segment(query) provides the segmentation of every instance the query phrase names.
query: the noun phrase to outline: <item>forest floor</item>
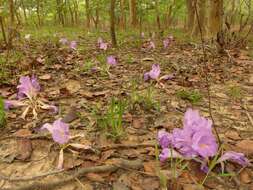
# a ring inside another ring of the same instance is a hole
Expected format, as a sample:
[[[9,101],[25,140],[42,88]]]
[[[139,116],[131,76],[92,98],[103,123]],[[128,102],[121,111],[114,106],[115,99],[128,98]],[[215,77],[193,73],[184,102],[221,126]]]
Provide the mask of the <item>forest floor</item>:
[[[253,65],[252,46],[248,49],[235,49],[228,51],[230,56],[217,54],[214,48],[210,45],[208,49],[208,62],[204,65],[202,55],[201,43],[185,42],[177,37],[167,50],[163,50],[161,40],[156,39],[157,47],[152,51],[141,50],[140,45],[134,36],[128,36],[120,37],[120,43],[117,49],[110,48],[106,51],[99,50],[96,46],[98,35],[78,35],[75,39],[78,43],[78,50],[71,50],[58,44],[59,38],[65,36],[64,31],[55,36],[40,38],[33,38],[16,42],[15,47],[9,54],[7,58],[7,51],[0,48],[2,59],[9,59],[5,69],[6,81],[2,80],[0,87],[0,95],[7,99],[15,98],[17,91],[16,87],[20,76],[35,74],[38,78],[39,82],[42,87],[41,96],[61,108],[58,115],[49,114],[46,110],[39,112],[37,121],[32,119],[32,115],[28,114],[26,120],[21,119],[22,109],[13,109],[7,112],[7,122],[6,127],[1,129],[0,161],[0,189],[14,190],[19,189],[37,189],[72,190],[76,189],[93,190],[107,189],[122,190],[146,190],[167,189],[171,190],[220,189],[246,189],[253,190],[253,173],[252,166],[243,169],[239,166],[231,163],[227,164],[228,172],[221,174],[220,168],[216,168],[209,175],[203,187],[199,187],[206,175],[200,168],[200,164],[193,161],[180,161],[173,170],[169,163],[162,163],[158,160],[157,131],[163,128],[170,132],[176,127],[182,127],[182,122],[185,110],[190,107],[200,110],[201,115],[209,117],[209,97],[211,101],[211,107],[214,120],[223,144],[223,149],[243,152],[252,162],[253,154]],[[70,125],[71,136],[76,136],[70,141],[92,147],[87,149],[68,148],[64,149],[64,171],[56,170],[60,148],[47,133],[40,133],[39,128],[45,123],[52,123],[55,119],[60,117]],[[104,127],[101,117],[105,115],[113,97],[122,103],[127,103],[123,117],[124,134],[116,141],[106,135],[111,131]],[[174,78],[170,80],[157,82],[153,81],[144,82],[143,74],[149,71],[153,63],[159,63],[161,67],[161,75],[174,74]],[[106,70],[106,59],[107,55],[115,55],[118,59],[117,65]],[[203,70],[207,70],[210,86],[210,96],[208,96],[207,86]],[[101,69],[92,70],[94,66]],[[77,175],[78,170],[83,175]],[[9,178],[4,179],[3,175]]]

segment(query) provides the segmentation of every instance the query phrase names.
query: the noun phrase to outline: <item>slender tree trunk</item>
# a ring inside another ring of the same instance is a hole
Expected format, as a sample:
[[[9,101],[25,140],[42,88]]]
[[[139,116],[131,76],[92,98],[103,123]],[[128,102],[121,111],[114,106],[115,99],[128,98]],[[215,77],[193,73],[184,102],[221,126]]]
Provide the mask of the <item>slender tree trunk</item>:
[[[15,14],[14,1],[12,0],[7,1],[9,2],[9,8],[10,20],[10,24],[8,28],[9,28],[8,35],[8,48],[9,50],[12,46],[12,42],[14,35],[15,18]]]
[[[21,2],[21,4],[22,8],[25,21],[26,24],[27,20],[26,8],[23,0]]]
[[[6,45],[7,46],[8,46],[8,42],[6,36],[6,34],[3,21],[3,18],[0,14],[0,25],[2,33],[3,39]]]
[[[125,29],[126,27],[126,21],[125,6],[125,0],[120,0],[120,25],[122,29]]]
[[[137,7],[136,0],[129,0],[130,15],[130,22],[131,26],[136,27],[137,25]]]
[[[90,17],[91,19],[90,15],[90,11],[89,0],[85,0],[86,15],[86,26],[89,30],[90,26]]]
[[[110,17],[110,30],[112,43],[113,47],[116,47],[117,45],[116,37],[115,28],[115,0],[111,0]]]
[[[160,16],[159,9],[159,5],[157,0],[155,0],[155,6],[156,16],[156,20],[159,33],[160,31],[161,33],[161,29]]]
[[[223,18],[223,0],[210,0],[210,17],[209,21],[210,27],[210,32],[212,36],[216,35],[218,32],[222,30]]]
[[[200,25],[202,32],[202,33],[205,37],[207,33],[207,23],[206,25],[207,21],[208,21],[206,12],[207,8],[207,0],[197,0],[195,1],[196,5],[196,7],[194,4],[194,10],[196,14],[195,6],[196,8],[198,13],[199,19],[199,23],[198,25],[198,21],[195,16],[194,29],[192,33],[192,34],[196,36],[197,35],[201,32],[200,31],[199,25]]]
[[[38,21],[38,25],[41,26],[41,21],[40,8],[40,0],[37,0],[36,10],[37,14]]]
[[[187,10],[187,29],[190,34],[192,33],[194,24],[195,16],[194,1],[192,0],[186,0]]]

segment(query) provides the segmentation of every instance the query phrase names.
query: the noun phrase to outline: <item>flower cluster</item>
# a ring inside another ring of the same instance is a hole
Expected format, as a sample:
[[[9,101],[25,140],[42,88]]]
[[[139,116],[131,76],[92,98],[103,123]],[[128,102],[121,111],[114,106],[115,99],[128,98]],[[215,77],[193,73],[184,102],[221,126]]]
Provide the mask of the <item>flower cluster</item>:
[[[25,109],[21,117],[24,119],[26,116],[29,110],[31,109],[35,119],[37,116],[37,111],[39,108],[48,110],[52,110],[54,113],[58,113],[58,108],[55,106],[45,103],[46,100],[39,98],[38,95],[41,89],[36,77],[34,76],[31,77],[27,76],[22,76],[19,81],[20,84],[17,87],[18,91],[17,96],[18,100],[5,100],[4,103],[5,110],[9,110],[10,108],[21,107],[25,107]]]
[[[218,144],[217,146],[216,140],[212,132],[212,124],[211,120],[205,118],[200,116],[197,110],[188,109],[185,114],[183,124],[183,129],[175,128],[171,134],[164,131],[159,132],[158,137],[159,142],[162,148],[167,148],[170,146],[176,149],[183,155],[186,157],[191,158],[198,156],[206,159],[209,157],[214,156],[217,152]],[[165,160],[169,155],[162,155],[161,160]]]
[[[144,81],[146,81],[150,79],[158,80],[156,79],[158,79],[161,72],[160,66],[158,64],[154,64],[153,63],[152,68],[148,73],[147,71],[144,75]]]
[[[107,64],[113,66],[117,65],[117,58],[114,56],[108,56],[107,59]]]
[[[102,37],[98,38],[97,44],[98,44],[99,49],[103,50],[107,50],[108,48],[108,43],[104,42],[102,38],[100,38]]]
[[[47,123],[42,126],[41,130],[45,130],[44,129],[48,130],[51,134],[53,138],[54,141],[60,144],[66,144],[69,140],[70,136],[69,131],[69,125],[65,123],[60,119],[57,120],[53,122],[55,123],[51,124]]]
[[[158,80],[170,80],[174,78],[174,74],[168,74],[163,76],[159,78],[161,71],[159,64],[154,64],[153,63],[152,68],[149,72],[144,73],[144,81],[148,81],[149,79]]]
[[[162,151],[159,156],[161,161],[166,161],[170,156],[170,148],[176,149],[177,151],[185,157],[188,158],[200,157],[204,161],[203,167],[206,167],[205,162],[209,160],[209,158],[215,156],[218,151],[218,146],[216,142],[216,139],[212,132],[212,121],[208,119],[201,116],[197,110],[188,109],[184,115],[183,124],[183,129],[175,128],[172,133],[169,133],[164,130],[158,131],[158,140],[160,147],[161,145]],[[230,151],[227,152],[218,159],[217,163],[221,163],[227,160],[232,161],[244,166],[248,165],[249,161],[245,158],[243,154]]]
[[[77,49],[77,42],[75,41],[71,41],[69,42],[67,38],[61,38],[59,41],[59,43],[63,45],[64,46],[68,46],[70,49],[75,50]]]
[[[164,49],[167,49],[173,40],[174,39],[173,36],[169,36],[163,40],[163,43]]]

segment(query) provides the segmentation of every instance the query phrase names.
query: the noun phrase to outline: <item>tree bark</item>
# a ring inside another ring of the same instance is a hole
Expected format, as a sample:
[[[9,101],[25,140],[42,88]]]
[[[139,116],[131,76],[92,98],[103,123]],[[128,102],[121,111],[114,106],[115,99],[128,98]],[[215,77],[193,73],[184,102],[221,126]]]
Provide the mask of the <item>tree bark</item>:
[[[117,45],[116,37],[115,28],[115,0],[111,0],[110,16],[110,30],[112,43],[113,47],[116,47]]]
[[[130,17],[130,22],[131,26],[136,27],[137,25],[137,7],[136,0],[129,0]]]
[[[3,18],[0,14],[0,25],[2,33],[3,39],[6,45],[7,46],[8,46],[8,42],[6,36],[5,30],[3,22]]]
[[[192,34],[193,35],[197,36],[200,32],[200,28],[203,35],[204,36],[206,36],[207,32],[207,21],[208,21],[206,12],[207,8],[207,0],[195,0],[194,11],[196,15],[196,11],[197,11],[199,19],[198,21],[196,16],[195,14],[194,24],[194,28]]]
[[[90,26],[90,11],[89,0],[85,0],[86,15],[86,26],[89,30]]]
[[[222,30],[223,20],[223,0],[210,0],[210,17],[209,21],[210,27],[210,32],[212,36],[216,35],[218,32]]]
[[[121,28],[125,29],[126,27],[126,21],[125,6],[125,0],[120,0],[120,24]]]
[[[194,1],[192,0],[186,0],[187,10],[187,29],[190,34],[192,33],[194,24],[195,16]]]

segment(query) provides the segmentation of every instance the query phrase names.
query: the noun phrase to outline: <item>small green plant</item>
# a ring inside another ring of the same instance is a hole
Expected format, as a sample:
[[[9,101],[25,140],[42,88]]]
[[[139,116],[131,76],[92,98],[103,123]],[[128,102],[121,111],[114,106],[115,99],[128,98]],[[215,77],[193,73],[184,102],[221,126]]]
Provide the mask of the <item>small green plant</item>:
[[[202,96],[200,92],[196,90],[189,91],[183,90],[178,91],[176,92],[176,96],[181,99],[186,100],[193,104],[197,104],[198,103],[202,100]]]
[[[123,100],[117,100],[114,98],[113,97],[108,108],[105,114],[100,118],[99,117],[98,124],[99,126],[107,131],[107,136],[111,138],[116,141],[120,139],[123,135],[124,134],[123,121],[123,115],[125,111],[126,107],[126,102]]]
[[[150,87],[142,92],[138,92],[137,89],[137,83],[138,82],[134,81],[131,86],[130,103],[130,109],[135,109],[136,105],[140,105],[140,106],[144,107],[144,109],[148,110],[157,109],[155,110],[160,110],[160,104],[155,99],[155,90],[151,87]]]
[[[243,95],[242,89],[238,86],[233,86],[229,88],[227,92],[229,96],[233,99],[241,99]]]
[[[85,62],[84,62],[83,66],[81,70],[83,71],[81,72],[89,72],[92,68],[94,65],[95,64],[91,61],[87,61]]]
[[[2,98],[0,96],[0,127],[3,127],[5,123],[5,117],[4,106],[4,102]]]

